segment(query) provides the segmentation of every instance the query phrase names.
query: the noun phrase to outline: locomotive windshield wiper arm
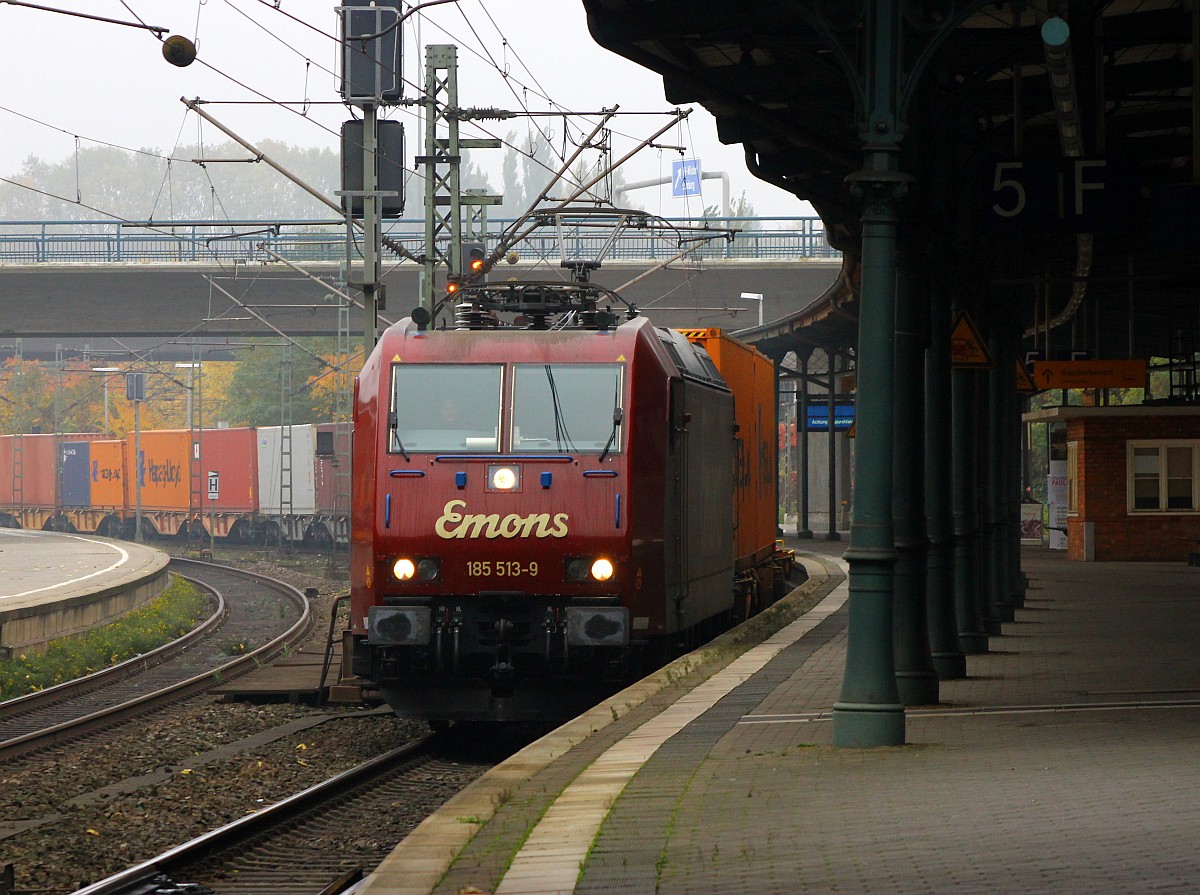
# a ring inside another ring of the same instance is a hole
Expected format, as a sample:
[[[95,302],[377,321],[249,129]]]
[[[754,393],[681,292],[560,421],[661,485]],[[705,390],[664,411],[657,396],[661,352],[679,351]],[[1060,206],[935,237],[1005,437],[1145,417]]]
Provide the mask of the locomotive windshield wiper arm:
[[[603,463],[612,447],[615,442],[619,426],[623,418],[623,411],[620,405],[620,378],[617,377],[614,387],[613,412],[613,425],[607,442],[599,458],[599,462]]]
[[[623,419],[623,410],[619,407],[614,407],[613,416],[613,426],[606,444],[599,458],[599,462],[603,463],[615,442],[619,426]]]
[[[398,427],[398,419],[395,411],[390,411],[388,420],[389,428],[395,445],[404,458],[406,462],[411,462],[411,458],[405,448],[399,434]]]

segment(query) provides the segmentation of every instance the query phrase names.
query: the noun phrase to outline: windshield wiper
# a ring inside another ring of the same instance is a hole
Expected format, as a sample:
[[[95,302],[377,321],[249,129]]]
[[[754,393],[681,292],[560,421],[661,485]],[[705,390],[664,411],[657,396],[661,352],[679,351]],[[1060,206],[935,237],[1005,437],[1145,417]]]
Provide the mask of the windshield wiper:
[[[398,431],[398,421],[396,411],[390,411],[388,421],[389,428],[395,447],[403,456],[406,462],[412,462],[403,444]]]
[[[623,418],[623,413],[620,407],[614,408],[613,419],[613,426],[606,444],[599,458],[598,462],[603,463],[613,446],[614,445],[619,426]]]
[[[623,411],[620,405],[620,378],[618,377],[614,385],[613,420],[613,425],[607,442],[599,458],[599,462],[603,463],[614,444],[618,432],[618,428],[623,419]]]

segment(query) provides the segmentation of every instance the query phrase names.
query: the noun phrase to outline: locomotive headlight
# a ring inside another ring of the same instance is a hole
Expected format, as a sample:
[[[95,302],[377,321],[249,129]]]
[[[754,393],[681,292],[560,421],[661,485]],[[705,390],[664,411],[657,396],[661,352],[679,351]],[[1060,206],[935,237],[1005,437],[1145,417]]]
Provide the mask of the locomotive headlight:
[[[407,558],[400,558],[395,561],[393,568],[394,575],[398,580],[405,581],[412,579],[416,573],[416,566],[412,560]]]
[[[615,572],[615,565],[610,559],[603,557],[577,557],[568,557],[565,561],[564,571],[566,580],[573,582],[598,581],[604,582],[612,579]]]
[[[424,558],[419,561],[417,565],[416,572],[418,580],[425,582],[433,581],[440,575],[440,561],[433,558]]]
[[[499,491],[512,491],[519,485],[519,475],[516,468],[509,466],[491,466],[489,470],[489,481],[492,488]]]
[[[591,577],[598,581],[607,581],[613,576],[614,570],[612,562],[606,558],[601,557],[595,560],[592,564],[590,568]]]

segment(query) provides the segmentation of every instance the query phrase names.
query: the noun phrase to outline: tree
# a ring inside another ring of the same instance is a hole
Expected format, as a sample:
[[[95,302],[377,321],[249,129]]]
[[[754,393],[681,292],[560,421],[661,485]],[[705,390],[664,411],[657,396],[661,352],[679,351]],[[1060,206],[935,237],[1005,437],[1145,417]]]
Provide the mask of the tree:
[[[111,147],[89,147],[57,163],[47,163],[31,155],[10,179],[29,188],[0,184],[0,220],[94,220],[103,213],[127,220],[204,219],[297,220],[330,217],[330,209],[233,142],[209,146],[179,146],[168,160],[153,150],[133,152]],[[340,185],[340,158],[330,149],[301,148],[268,139],[260,144],[262,151],[332,198]]]
[[[140,419],[143,429],[187,429],[188,382],[171,363],[138,362],[114,372],[93,371],[93,361],[86,357],[67,360],[60,371],[53,363],[9,358],[0,369],[0,433],[103,433],[106,419],[112,437],[123,437],[134,432],[135,408],[125,397],[125,372],[142,372],[145,376],[145,400],[141,402]],[[217,420],[216,409],[222,405],[234,362],[205,362],[201,379],[193,381],[192,397],[201,411],[200,424],[211,428]]]
[[[258,343],[239,361],[230,383],[228,397],[218,411],[219,418],[235,426],[276,426],[281,424],[283,346],[278,343]],[[327,339],[303,339],[290,350],[291,376],[291,423],[300,424],[328,421],[332,415],[328,412],[323,415],[311,386],[330,367],[329,362],[313,356],[310,351],[320,355],[332,355]]]
[[[337,390],[341,381],[336,371],[339,366],[350,375],[362,367],[364,355],[361,344],[356,344],[349,354],[339,355],[334,351],[322,356],[329,366],[308,379],[308,385],[315,414],[320,421],[336,421],[349,422],[349,419],[337,420]]]

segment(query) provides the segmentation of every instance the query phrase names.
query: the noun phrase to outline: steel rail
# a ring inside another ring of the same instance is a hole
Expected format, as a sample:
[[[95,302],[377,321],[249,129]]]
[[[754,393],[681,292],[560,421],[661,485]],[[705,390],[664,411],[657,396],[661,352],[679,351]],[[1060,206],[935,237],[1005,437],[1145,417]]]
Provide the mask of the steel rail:
[[[181,574],[179,577],[196,585],[216,599],[218,608],[203,623],[176,639],[150,651],[84,676],[0,702],[0,722],[29,711],[33,707],[39,707],[86,693],[101,686],[131,677],[178,654],[196,642],[219,629],[227,615],[227,606],[222,595],[201,582]]]
[[[255,836],[287,822],[327,800],[338,797],[348,788],[370,779],[398,760],[412,758],[427,750],[438,734],[432,733],[374,758],[269,806],[202,835],[139,864],[76,891],[73,895],[129,895],[147,890],[142,888],[146,883],[183,865],[226,848],[232,843],[242,843]]]
[[[286,647],[302,640],[310,631],[314,622],[312,608],[307,598],[301,591],[275,578],[230,567],[174,557],[170,564],[193,568],[194,574],[201,574],[205,567],[264,583],[285,595],[301,609],[301,616],[294,625],[265,644],[226,663],[158,690],[31,733],[0,742],[0,762],[20,755],[146,712],[165,704],[206,690],[222,682],[248,672],[277,656]]]

